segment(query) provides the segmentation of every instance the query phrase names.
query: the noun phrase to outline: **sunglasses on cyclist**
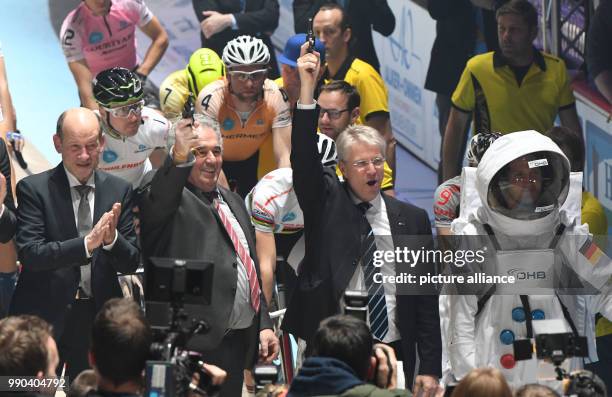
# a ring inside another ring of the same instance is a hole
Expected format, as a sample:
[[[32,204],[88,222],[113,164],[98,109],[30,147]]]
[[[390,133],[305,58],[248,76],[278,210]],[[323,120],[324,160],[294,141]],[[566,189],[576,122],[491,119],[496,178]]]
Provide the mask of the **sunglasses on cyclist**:
[[[107,111],[113,116],[119,118],[128,118],[133,111],[136,116],[140,115],[144,106],[144,99],[139,101],[132,104],[119,107],[111,108],[103,108]]]
[[[229,71],[228,74],[236,78],[242,82],[246,82],[247,80],[258,81],[263,80],[267,76],[268,70],[266,69],[261,69],[259,70],[255,70],[250,72],[238,71]]]

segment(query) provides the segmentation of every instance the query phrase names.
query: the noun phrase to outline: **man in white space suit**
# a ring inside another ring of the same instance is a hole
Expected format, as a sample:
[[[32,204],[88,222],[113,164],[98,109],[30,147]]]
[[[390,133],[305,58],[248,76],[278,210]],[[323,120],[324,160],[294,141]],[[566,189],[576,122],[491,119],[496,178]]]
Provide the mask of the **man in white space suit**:
[[[452,375],[458,380],[465,376],[471,369],[486,366],[499,368],[512,386],[540,381],[543,376],[554,375],[552,366],[535,360],[517,361],[513,354],[513,341],[535,337],[533,329],[538,320],[558,319],[562,325],[555,333],[572,332],[593,339],[594,334],[584,309],[579,302],[578,294],[600,294],[588,300],[591,310],[599,310],[609,319],[612,315],[612,303],[609,280],[612,273],[612,262],[592,242],[587,225],[577,226],[572,218],[559,209],[569,195],[569,162],[552,140],[535,131],[523,131],[506,135],[496,140],[484,155],[476,172],[476,186],[482,205],[452,222],[451,231],[456,236],[484,236],[468,238],[461,237],[462,248],[482,249],[485,239],[489,242],[486,261],[456,270],[465,274],[483,272],[489,275],[506,275],[521,272],[541,272],[543,279],[512,284],[488,284],[472,285],[469,294],[450,296],[449,317],[446,339]],[[580,365],[581,359],[575,359],[569,366],[573,368]]]

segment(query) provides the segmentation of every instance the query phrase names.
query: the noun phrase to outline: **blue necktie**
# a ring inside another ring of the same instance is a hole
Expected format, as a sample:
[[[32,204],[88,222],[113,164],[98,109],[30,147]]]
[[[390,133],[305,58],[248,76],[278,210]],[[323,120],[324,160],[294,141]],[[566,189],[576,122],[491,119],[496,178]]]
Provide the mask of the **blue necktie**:
[[[362,221],[362,230],[364,237],[362,241],[361,260],[362,269],[365,283],[368,293],[368,304],[370,328],[375,339],[382,341],[388,332],[388,319],[384,287],[382,283],[374,283],[373,278],[376,273],[380,273],[380,268],[373,266],[373,258],[376,247],[375,237],[372,228],[364,213],[372,206],[368,203],[364,202],[357,205],[363,214]]]

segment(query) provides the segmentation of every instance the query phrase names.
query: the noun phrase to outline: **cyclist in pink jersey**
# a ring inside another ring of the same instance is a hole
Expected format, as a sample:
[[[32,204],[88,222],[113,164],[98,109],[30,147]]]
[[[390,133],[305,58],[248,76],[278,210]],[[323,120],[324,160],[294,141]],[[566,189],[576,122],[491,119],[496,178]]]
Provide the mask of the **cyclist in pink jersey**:
[[[145,5],[143,0],[83,0],[81,4],[69,13],[62,24],[60,39],[65,57],[77,84],[82,106],[97,110],[97,105],[93,97],[91,85],[92,78],[101,71],[114,67],[123,67],[135,71],[144,80],[162,57],[168,45],[168,36],[158,20]],[[144,59],[138,64],[136,50],[135,29],[137,25],[152,41]]]

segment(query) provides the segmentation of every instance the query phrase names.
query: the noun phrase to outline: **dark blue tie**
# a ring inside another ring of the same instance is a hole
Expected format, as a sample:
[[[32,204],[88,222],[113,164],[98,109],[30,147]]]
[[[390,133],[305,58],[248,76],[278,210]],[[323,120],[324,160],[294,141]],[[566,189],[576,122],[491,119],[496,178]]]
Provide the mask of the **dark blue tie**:
[[[374,283],[373,278],[376,273],[380,273],[380,269],[373,264],[373,258],[376,247],[375,237],[372,228],[365,215],[371,204],[363,202],[357,205],[363,214],[362,221],[362,232],[364,236],[362,241],[361,258],[362,269],[364,276],[364,281],[368,291],[368,304],[370,328],[375,339],[382,341],[388,332],[388,320],[384,287],[382,283]]]

